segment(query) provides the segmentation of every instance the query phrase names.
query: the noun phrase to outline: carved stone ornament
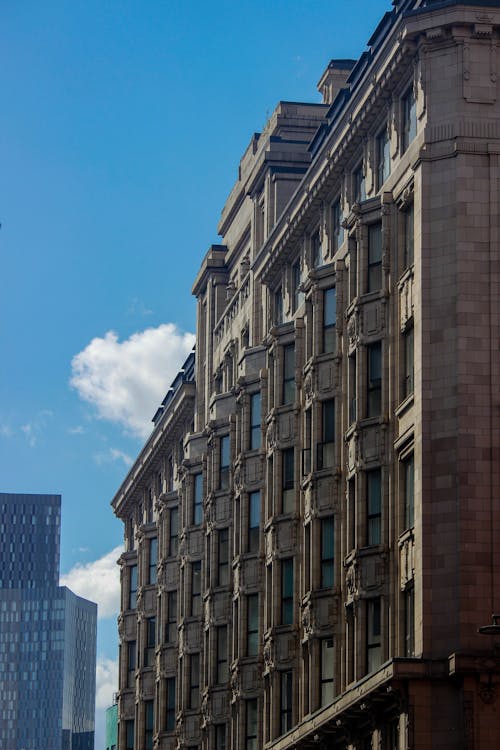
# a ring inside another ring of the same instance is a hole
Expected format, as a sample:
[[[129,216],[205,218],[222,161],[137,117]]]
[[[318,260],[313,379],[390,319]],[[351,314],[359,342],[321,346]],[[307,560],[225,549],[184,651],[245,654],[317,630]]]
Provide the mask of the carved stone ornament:
[[[274,670],[275,665],[274,660],[274,654],[273,641],[270,637],[264,644],[263,651],[263,655],[265,670],[269,672]]]
[[[240,680],[239,671],[237,668],[232,672],[230,680],[231,698],[231,703],[236,703],[239,701],[241,694],[241,687]]]
[[[302,613],[302,624],[304,633],[307,637],[311,637],[314,635],[315,627],[315,621],[314,612],[312,606],[309,601],[305,606]]]
[[[200,724],[202,729],[206,727],[212,723],[212,718],[210,710],[208,692],[204,692],[202,697],[200,709],[201,719]]]
[[[349,349],[355,348],[358,340],[358,317],[356,313],[351,316],[348,322],[347,327],[347,331],[349,342]]]
[[[233,479],[234,487],[236,492],[240,492],[243,487],[243,483],[242,468],[241,463],[235,466],[233,474]]]
[[[355,562],[352,562],[347,569],[345,577],[346,586],[348,593],[350,597],[354,597],[357,593],[358,589],[358,577],[357,566]]]
[[[312,373],[313,372],[309,371],[304,379],[303,385],[305,398],[308,403],[312,400],[314,394],[313,387],[313,380]]]
[[[277,444],[276,428],[276,424],[273,419],[268,426],[266,435],[266,439],[268,450],[273,450],[276,448]]]

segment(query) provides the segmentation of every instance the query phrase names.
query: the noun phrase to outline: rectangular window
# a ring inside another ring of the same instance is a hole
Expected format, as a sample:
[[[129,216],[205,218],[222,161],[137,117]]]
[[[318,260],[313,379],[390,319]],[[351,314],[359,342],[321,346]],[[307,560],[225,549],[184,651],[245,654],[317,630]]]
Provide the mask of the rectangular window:
[[[354,203],[360,203],[366,199],[366,189],[365,176],[364,172],[363,165],[360,165],[355,171],[353,175],[353,181]]]
[[[367,346],[367,405],[367,417],[379,416],[381,412],[382,376],[382,348],[381,341]]]
[[[347,550],[350,551],[355,548],[356,544],[356,490],[355,477],[348,480],[347,489],[347,521],[348,525],[347,532]]]
[[[336,287],[332,287],[323,291],[323,353],[336,353]]]
[[[280,325],[284,322],[283,299],[283,291],[281,286],[274,292],[274,321],[276,325]]]
[[[295,349],[294,344],[283,346],[283,404],[293,404],[295,400]]]
[[[414,606],[414,588],[412,586],[404,591],[405,627],[405,656],[410,658],[415,656],[415,629]]]
[[[169,556],[173,556],[177,555],[178,549],[178,529],[179,525],[178,516],[178,508],[171,508],[169,514]]]
[[[157,568],[158,546],[158,542],[157,538],[151,538],[149,544],[149,561],[148,584],[157,584]]]
[[[379,291],[382,287],[382,224],[379,222],[368,226],[368,263],[367,286],[367,292]]]
[[[229,674],[228,665],[227,640],[227,625],[216,627],[217,641],[216,679],[217,684],[222,684],[227,683]]]
[[[136,640],[127,643],[127,687],[133,687],[135,683],[136,657]]]
[[[259,599],[258,594],[252,594],[247,596],[247,656],[254,656],[258,655],[259,649]]]
[[[291,270],[292,274],[292,289],[293,309],[295,313],[302,303],[304,298],[304,294],[301,290],[301,269],[300,260],[293,265]]]
[[[321,519],[321,588],[327,588],[332,587],[334,583],[334,517]]]
[[[404,506],[405,528],[408,529],[414,527],[414,459],[413,454],[403,461],[404,483]]]
[[[332,638],[324,638],[320,640],[320,705],[322,707],[332,702],[334,698],[334,644]]]
[[[281,565],[281,623],[284,625],[288,625],[293,624],[294,620],[293,604],[294,602],[293,595],[294,591],[293,558],[291,558],[282,560]]]
[[[320,470],[333,467],[335,462],[335,400],[331,399],[322,402],[322,442],[317,444],[317,468]]]
[[[245,701],[246,705],[246,717],[245,740],[245,750],[258,750],[257,739],[258,741],[258,714],[257,710],[258,704],[256,698]]]
[[[313,267],[318,268],[323,265],[323,253],[321,241],[319,232],[316,232],[311,238],[311,252]]]
[[[352,604],[346,607],[346,667],[347,685],[353,682],[355,678],[355,641],[356,643],[355,634],[355,622],[353,605]]]
[[[357,400],[356,396],[357,380],[357,371],[356,352],[349,356],[348,363],[348,385],[349,393],[348,397],[349,403],[349,424],[351,424],[357,420]]]
[[[154,665],[156,640],[156,617],[150,617],[145,619],[146,633],[146,646],[144,652],[144,666],[146,667]]]
[[[345,232],[343,226],[344,217],[340,198],[333,204],[332,211],[333,237],[333,254],[337,251],[343,243]]]
[[[175,730],[176,720],[176,677],[171,677],[166,679],[166,696],[167,700],[166,705],[166,723],[165,727],[166,731],[171,731]]]
[[[226,528],[218,530],[218,569],[217,584],[220,586],[226,586],[229,582],[229,530]]]
[[[295,465],[294,467],[295,455],[294,448],[289,448],[282,451],[282,513],[286,514],[293,512],[295,505],[295,483],[294,479],[295,475]]]
[[[191,613],[190,611],[191,616],[199,616],[201,613],[201,561],[196,561],[192,563],[191,570]]]
[[[280,734],[282,735],[292,729],[293,687],[292,671],[287,671],[280,674],[280,692],[281,696],[280,707]]]
[[[248,552],[254,553],[259,551],[260,541],[260,526],[261,504],[261,498],[260,491],[257,491],[249,493],[248,504]]]
[[[406,150],[415,137],[416,135],[417,124],[416,119],[416,104],[413,86],[411,86],[403,97],[402,102],[402,131],[401,135],[402,147],[402,152],[406,151]]]
[[[358,258],[358,241],[353,237],[349,237],[349,253],[348,257],[349,261],[348,271],[349,297],[349,304],[358,296],[358,280],[357,276]]]
[[[175,643],[177,639],[177,590],[169,591],[167,595],[167,619],[166,630],[167,628],[166,637],[167,643]]]
[[[137,595],[138,579],[138,575],[137,564],[129,567],[129,590],[128,605],[128,609],[135,609],[137,606]]]
[[[390,151],[390,141],[387,127],[384,127],[377,137],[376,142],[377,175],[377,190],[380,190],[382,186],[388,178],[391,170]]]
[[[199,707],[199,696],[200,660],[199,653],[190,654],[189,660],[190,664],[189,685],[189,709],[195,709]]]
[[[411,395],[414,390],[414,333],[412,325],[406,329],[403,334],[404,362],[403,387],[403,395],[405,398]]]
[[[381,622],[381,603],[380,598],[367,600],[367,638],[366,642],[367,652],[367,673],[370,673],[379,668],[382,662]]]
[[[226,750],[227,747],[226,742],[226,724],[215,724],[215,750]]]
[[[261,448],[261,395],[259,391],[258,393],[252,394],[250,398],[250,450]]]
[[[369,546],[381,544],[381,469],[375,469],[366,473],[367,491],[367,543]]]
[[[153,700],[145,701],[145,750],[153,750],[153,742],[154,720],[154,704]]]
[[[404,213],[404,267],[407,268],[413,265],[414,261],[414,204],[408,205],[408,207]]]
[[[220,457],[219,480],[219,489],[227,489],[229,485],[230,451],[230,438],[228,434],[220,439]]]
[[[126,720],[125,724],[126,746],[126,750],[134,750],[135,745],[134,740],[134,735],[135,731],[134,724],[134,719],[130,720]]]
[[[203,513],[203,475],[200,473],[194,475],[193,482],[194,484],[193,491],[192,525],[199,525],[202,523]]]

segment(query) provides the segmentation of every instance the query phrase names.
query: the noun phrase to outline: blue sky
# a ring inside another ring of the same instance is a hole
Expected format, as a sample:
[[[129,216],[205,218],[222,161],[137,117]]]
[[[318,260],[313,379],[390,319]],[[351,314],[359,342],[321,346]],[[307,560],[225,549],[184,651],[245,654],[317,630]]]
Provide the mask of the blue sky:
[[[207,246],[218,241],[216,230],[220,212],[236,176],[239,160],[254,131],[260,131],[279,100],[320,101],[315,85],[331,57],[358,57],[389,2],[361,0],[352,4],[322,0],[290,0],[210,3],[149,0],[3,0],[0,18],[0,274],[0,477],[1,491],[62,493],[63,501],[61,571],[75,590],[91,581],[101,603],[98,646],[102,703],[112,678],[118,643],[112,602],[116,602],[116,573],[111,552],[121,544],[122,530],[108,506],[147,433],[148,421],[191,344],[195,323],[195,305],[189,290]],[[104,747],[100,726],[95,748]]]

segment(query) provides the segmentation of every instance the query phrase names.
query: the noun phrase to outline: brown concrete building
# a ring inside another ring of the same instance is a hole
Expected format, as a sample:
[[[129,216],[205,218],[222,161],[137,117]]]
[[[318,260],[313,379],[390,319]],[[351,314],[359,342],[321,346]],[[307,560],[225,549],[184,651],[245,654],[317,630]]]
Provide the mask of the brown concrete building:
[[[221,243],[208,250],[192,289],[198,301],[196,357],[191,355],[155,416],[153,432],[112,503],[125,525],[120,632],[119,749],[304,750],[311,748],[362,750],[492,749],[500,747],[500,636],[477,632],[500,610],[500,552],[499,306],[500,2],[401,0],[382,19],[359,61],[332,60],[319,83],[324,104],[280,103],[262,133],[254,136],[240,163],[239,177],[223,210],[219,228]]]

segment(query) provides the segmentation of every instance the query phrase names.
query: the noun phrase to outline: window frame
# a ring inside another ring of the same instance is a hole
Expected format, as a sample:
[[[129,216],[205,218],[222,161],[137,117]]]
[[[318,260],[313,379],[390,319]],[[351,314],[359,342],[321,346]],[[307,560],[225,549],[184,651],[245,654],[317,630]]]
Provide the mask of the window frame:
[[[382,498],[383,494],[382,485],[382,475],[381,466],[373,469],[366,471],[365,475],[366,487],[366,515],[367,519],[366,526],[366,532],[367,546],[379,546],[382,542]],[[378,492],[375,491],[378,485]]]
[[[201,525],[203,521],[203,472],[199,472],[193,475],[193,491],[192,514],[192,525],[197,526]]]
[[[249,450],[255,450],[260,449],[262,445],[262,405],[261,390],[251,394],[250,395],[250,399],[249,426],[250,430],[249,439]]]

